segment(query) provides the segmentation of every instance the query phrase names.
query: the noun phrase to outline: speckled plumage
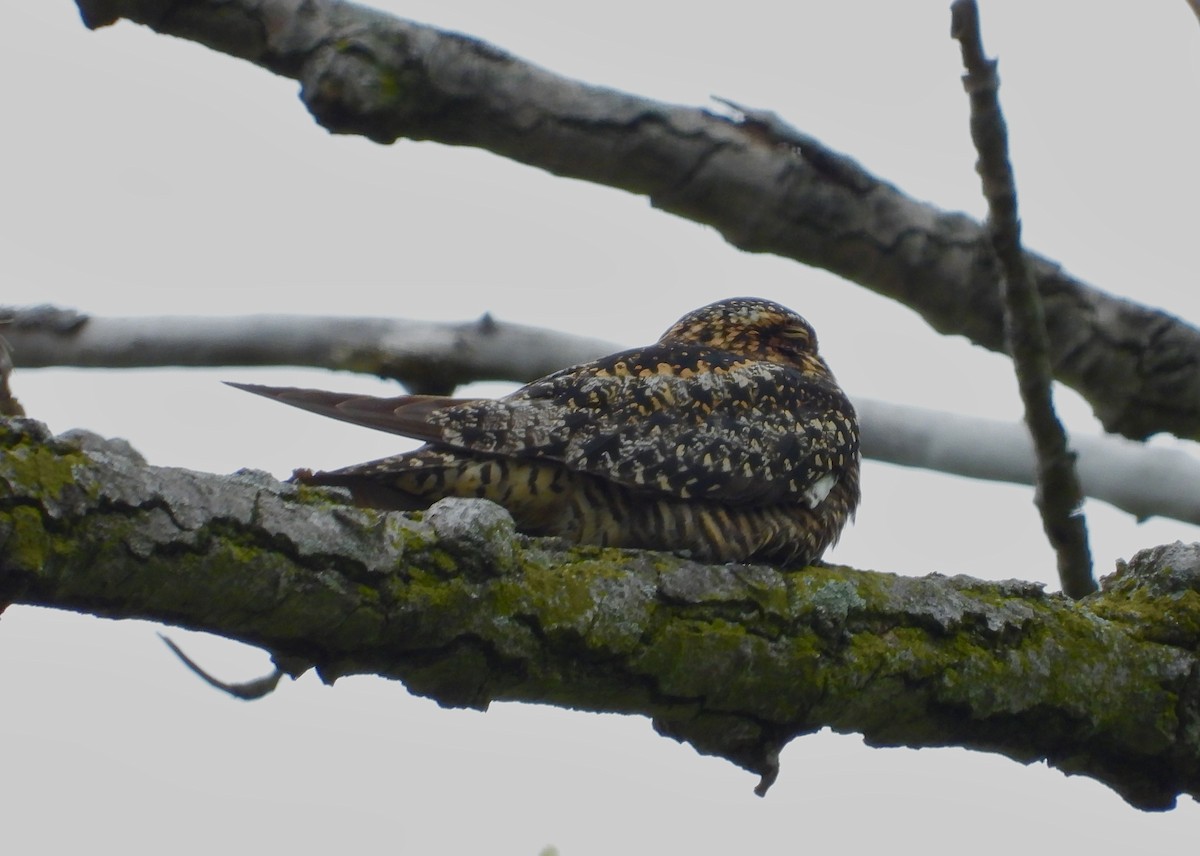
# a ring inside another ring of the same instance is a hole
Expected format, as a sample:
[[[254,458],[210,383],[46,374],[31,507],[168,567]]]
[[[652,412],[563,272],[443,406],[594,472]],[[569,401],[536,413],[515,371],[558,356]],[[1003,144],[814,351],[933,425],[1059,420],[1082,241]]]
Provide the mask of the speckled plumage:
[[[775,302],[738,297],[695,310],[673,325],[657,343],[558,371],[498,400],[412,396],[384,399],[314,391],[243,385],[235,386],[329,416],[423,440],[427,445],[411,452],[339,470],[305,475],[310,483],[348,486],[362,504],[401,509],[422,508],[445,496],[480,496],[507,506],[522,532],[562,536],[581,543],[682,551],[704,561],[764,560],[790,564],[813,563],[837,537],[859,502],[859,443],[856,413],[818,353],[815,333],[804,319]]]

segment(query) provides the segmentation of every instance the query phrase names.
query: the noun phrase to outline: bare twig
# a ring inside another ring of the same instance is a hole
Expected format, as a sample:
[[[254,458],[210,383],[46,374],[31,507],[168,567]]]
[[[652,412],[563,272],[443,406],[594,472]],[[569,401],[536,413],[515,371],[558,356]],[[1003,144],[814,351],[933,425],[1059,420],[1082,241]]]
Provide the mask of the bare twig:
[[[182,651],[180,647],[164,634],[158,633],[159,637],[184,665],[209,685],[235,698],[242,700],[255,700],[260,699],[275,691],[280,680],[287,672],[277,666],[269,675],[243,683],[228,683],[215,678],[196,663]]]
[[[1057,554],[1059,576],[1064,592],[1075,599],[1097,591],[1082,508],[1083,496],[1066,435],[1054,409],[1051,385],[1052,374],[1042,301],[1021,248],[1016,187],[1008,154],[1007,131],[999,103],[996,61],[985,58],[979,28],[977,4],[972,0],[956,0],[952,5],[952,36],[960,42],[967,74],[962,78],[971,103],[971,134],[979,155],[977,167],[989,208],[988,235],[1002,271],[1001,288],[1004,299],[1005,330],[1037,458],[1036,502],[1043,518],[1043,527]]]

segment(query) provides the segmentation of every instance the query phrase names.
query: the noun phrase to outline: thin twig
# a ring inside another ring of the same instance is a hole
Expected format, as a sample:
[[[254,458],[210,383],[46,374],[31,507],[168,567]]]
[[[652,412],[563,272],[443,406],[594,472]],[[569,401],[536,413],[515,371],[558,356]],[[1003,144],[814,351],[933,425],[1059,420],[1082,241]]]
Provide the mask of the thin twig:
[[[248,682],[240,683],[226,683],[211,675],[190,658],[166,635],[159,633],[159,637],[175,655],[190,670],[211,686],[241,700],[255,700],[263,698],[273,692],[286,672],[278,666],[268,675]]]
[[[24,416],[25,412],[21,404],[13,394],[9,382],[9,378],[13,368],[8,341],[0,335],[0,416]]]
[[[1085,519],[1082,512],[1083,494],[1064,430],[1054,410],[1051,383],[1052,377],[1044,313],[1040,296],[1021,249],[1016,188],[1008,152],[1006,126],[999,106],[996,61],[985,58],[979,27],[977,4],[972,0],[956,0],[952,5],[952,36],[960,42],[966,74],[962,77],[971,105],[971,134],[979,156],[977,167],[989,208],[988,234],[1001,271],[1001,288],[1005,310],[1005,333],[1025,408],[1025,418],[1033,437],[1037,463],[1036,502],[1042,516],[1044,529],[1056,552],[1061,585],[1065,594],[1076,599],[1096,591]]]

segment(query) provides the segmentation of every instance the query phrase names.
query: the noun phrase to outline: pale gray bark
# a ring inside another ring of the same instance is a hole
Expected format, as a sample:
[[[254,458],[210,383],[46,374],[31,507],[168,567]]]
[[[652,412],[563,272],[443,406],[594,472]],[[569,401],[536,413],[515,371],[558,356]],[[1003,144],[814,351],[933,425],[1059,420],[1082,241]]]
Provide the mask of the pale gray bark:
[[[1028,430],[1021,422],[1005,422],[868,399],[855,400],[861,421],[864,455],[872,459],[978,479],[1033,485],[1035,464]],[[1200,525],[1200,459],[1181,449],[1157,448],[1120,438],[1074,434],[1069,443],[1078,456],[1077,465],[1085,494],[1144,520],[1158,516]]]
[[[93,317],[50,307],[24,309],[0,307],[0,317],[9,319],[3,329],[11,345],[14,365],[26,368],[57,366],[116,368],[175,366],[305,366],[370,374],[402,380],[413,392],[448,392],[460,384],[477,380],[529,380],[615,350],[609,343],[496,320],[489,316],[473,321],[450,324],[397,319],[279,315],[228,317]]]

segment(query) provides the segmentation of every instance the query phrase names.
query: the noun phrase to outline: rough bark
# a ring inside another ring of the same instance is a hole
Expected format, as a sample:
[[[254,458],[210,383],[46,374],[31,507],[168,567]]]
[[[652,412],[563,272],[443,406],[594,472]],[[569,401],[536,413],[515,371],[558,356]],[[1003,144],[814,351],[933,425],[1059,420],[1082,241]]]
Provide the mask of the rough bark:
[[[259,472],[224,477],[147,465],[125,444],[82,434],[53,439],[33,420],[0,421],[0,599],[119,617],[149,618],[208,631],[264,647],[290,672],[313,665],[327,681],[352,672],[389,676],[445,705],[485,708],[491,700],[519,700],[650,716],[659,731],[760,774],[764,790],[776,776],[778,752],[790,739],[825,727],[862,734],[874,745],[970,747],[1097,778],[1143,809],[1167,809],[1179,794],[1200,795],[1200,547],[1178,545],[1142,556],[1107,580],[1103,592],[1074,603],[1022,581],[992,583],[961,577],[910,578],[838,567],[787,570],[748,565],[706,566],[664,553],[580,548],[518,536],[501,508],[482,501],[445,501],[420,516],[347,508],[338,493],[282,484]]]
[[[995,265],[981,223],[910,198],[843,155],[798,132],[780,136],[757,119],[742,122],[697,109],[665,104],[561,78],[483,42],[330,0],[76,0],[86,24],[98,28],[123,17],[245,59],[300,82],[303,100],[319,123],[334,132],[360,134],[383,144],[405,137],[478,147],[552,172],[645,194],[660,209],[715,227],[731,244],[749,251],[774,253],[831,271],[914,308],[939,332],[960,334],[994,351],[1005,349]],[[1107,430],[1137,439],[1162,431],[1200,439],[1200,331],[1167,313],[1107,295],[1075,279],[1046,258],[1026,254],[1044,301],[1055,376],[1087,398]]]

